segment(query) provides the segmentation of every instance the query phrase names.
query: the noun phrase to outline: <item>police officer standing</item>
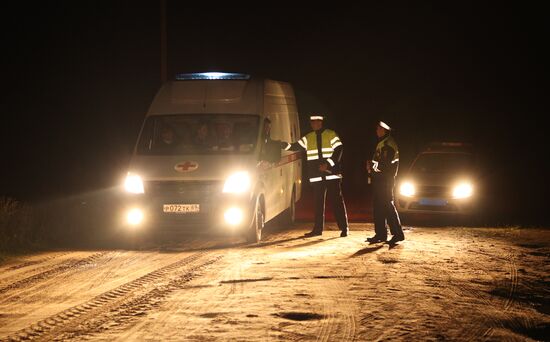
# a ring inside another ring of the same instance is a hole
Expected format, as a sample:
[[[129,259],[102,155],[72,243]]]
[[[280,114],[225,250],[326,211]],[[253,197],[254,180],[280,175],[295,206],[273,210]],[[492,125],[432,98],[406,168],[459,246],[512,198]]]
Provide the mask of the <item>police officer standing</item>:
[[[386,242],[387,238],[386,220],[388,223],[392,237],[388,242],[391,246],[405,239],[398,214],[394,205],[394,192],[395,178],[398,170],[399,158],[399,152],[397,144],[390,134],[391,129],[389,125],[382,121],[377,124],[376,133],[378,141],[374,155],[371,161],[367,161],[367,170],[372,179],[373,191],[373,210],[375,230],[375,235],[366,239],[371,243]]]
[[[337,134],[332,130],[323,128],[323,124],[324,116],[315,114],[310,116],[310,123],[313,131],[309,133],[293,144],[283,143],[282,147],[286,150],[291,150],[296,151],[302,149],[306,151],[307,159],[306,163],[309,180],[314,190],[315,204],[315,223],[312,231],[305,234],[306,238],[321,235],[324,228],[325,208],[325,202],[327,191],[330,198],[338,225],[341,231],[340,237],[347,237],[349,230],[346,209],[341,189],[342,171],[342,162],[343,146],[341,141]]]

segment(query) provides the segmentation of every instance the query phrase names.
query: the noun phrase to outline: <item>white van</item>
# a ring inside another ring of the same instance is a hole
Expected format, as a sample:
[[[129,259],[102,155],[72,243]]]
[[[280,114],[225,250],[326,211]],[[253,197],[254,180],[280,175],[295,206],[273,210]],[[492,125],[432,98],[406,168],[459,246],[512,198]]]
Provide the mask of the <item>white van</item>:
[[[146,227],[151,230],[162,229],[166,226],[178,229],[210,230],[216,228],[244,235],[250,243],[259,241],[265,223],[285,211],[287,222],[293,222],[296,201],[301,198],[301,158],[299,153],[281,150],[279,141],[294,142],[301,136],[296,102],[293,89],[289,83],[253,78],[245,73],[203,73],[179,74],[174,81],[168,82],[159,90],[148,111],[135,147],[124,186],[129,198],[125,216],[128,225]],[[270,139],[264,132],[269,120],[271,124]]]

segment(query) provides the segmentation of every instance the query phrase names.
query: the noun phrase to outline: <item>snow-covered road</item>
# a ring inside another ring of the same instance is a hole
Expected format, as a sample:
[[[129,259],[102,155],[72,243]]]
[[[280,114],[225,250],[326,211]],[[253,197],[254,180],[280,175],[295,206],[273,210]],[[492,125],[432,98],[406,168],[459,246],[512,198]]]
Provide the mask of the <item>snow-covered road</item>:
[[[372,224],[353,224],[349,237],[341,238],[333,225],[320,237],[304,239],[300,236],[309,229],[307,224],[299,224],[292,229],[272,232],[257,246],[221,238],[190,237],[140,250],[111,250],[59,251],[12,258],[0,266],[0,340],[90,340],[257,341],[275,340],[294,341],[452,340],[543,340],[548,337],[550,322],[550,230],[506,228],[413,228],[406,231],[406,242],[391,248],[383,244],[368,245],[364,239],[373,233]]]

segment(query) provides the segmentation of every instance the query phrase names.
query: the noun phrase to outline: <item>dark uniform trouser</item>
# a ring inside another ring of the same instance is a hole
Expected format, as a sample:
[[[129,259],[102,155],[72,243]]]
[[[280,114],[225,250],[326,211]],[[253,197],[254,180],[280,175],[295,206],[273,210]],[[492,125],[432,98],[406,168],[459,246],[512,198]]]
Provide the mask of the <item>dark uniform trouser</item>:
[[[375,236],[383,238],[387,238],[386,220],[389,226],[392,236],[403,236],[403,232],[398,214],[393,202],[394,200],[393,191],[395,182],[393,177],[384,177],[380,176],[373,179],[373,210],[375,230]]]
[[[341,179],[333,179],[335,180],[322,181],[311,183],[314,189],[315,205],[315,224],[313,230],[315,232],[321,233],[323,231],[325,218],[325,200],[327,191],[332,204],[333,210],[338,226],[341,231],[347,231],[348,227],[348,223],[346,209],[341,188]]]

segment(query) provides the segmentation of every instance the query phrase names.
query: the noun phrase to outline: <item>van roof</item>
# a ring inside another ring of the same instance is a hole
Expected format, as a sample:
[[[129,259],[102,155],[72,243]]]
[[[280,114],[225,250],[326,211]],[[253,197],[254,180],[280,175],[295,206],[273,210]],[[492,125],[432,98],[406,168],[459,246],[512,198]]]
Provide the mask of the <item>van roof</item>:
[[[296,102],[293,89],[289,83],[262,78],[254,78],[247,74],[233,73],[209,73],[202,73],[179,74],[178,79],[166,82],[157,93],[150,106],[146,116],[172,114],[250,114],[264,116],[264,105],[270,103],[280,106],[296,106]]]

